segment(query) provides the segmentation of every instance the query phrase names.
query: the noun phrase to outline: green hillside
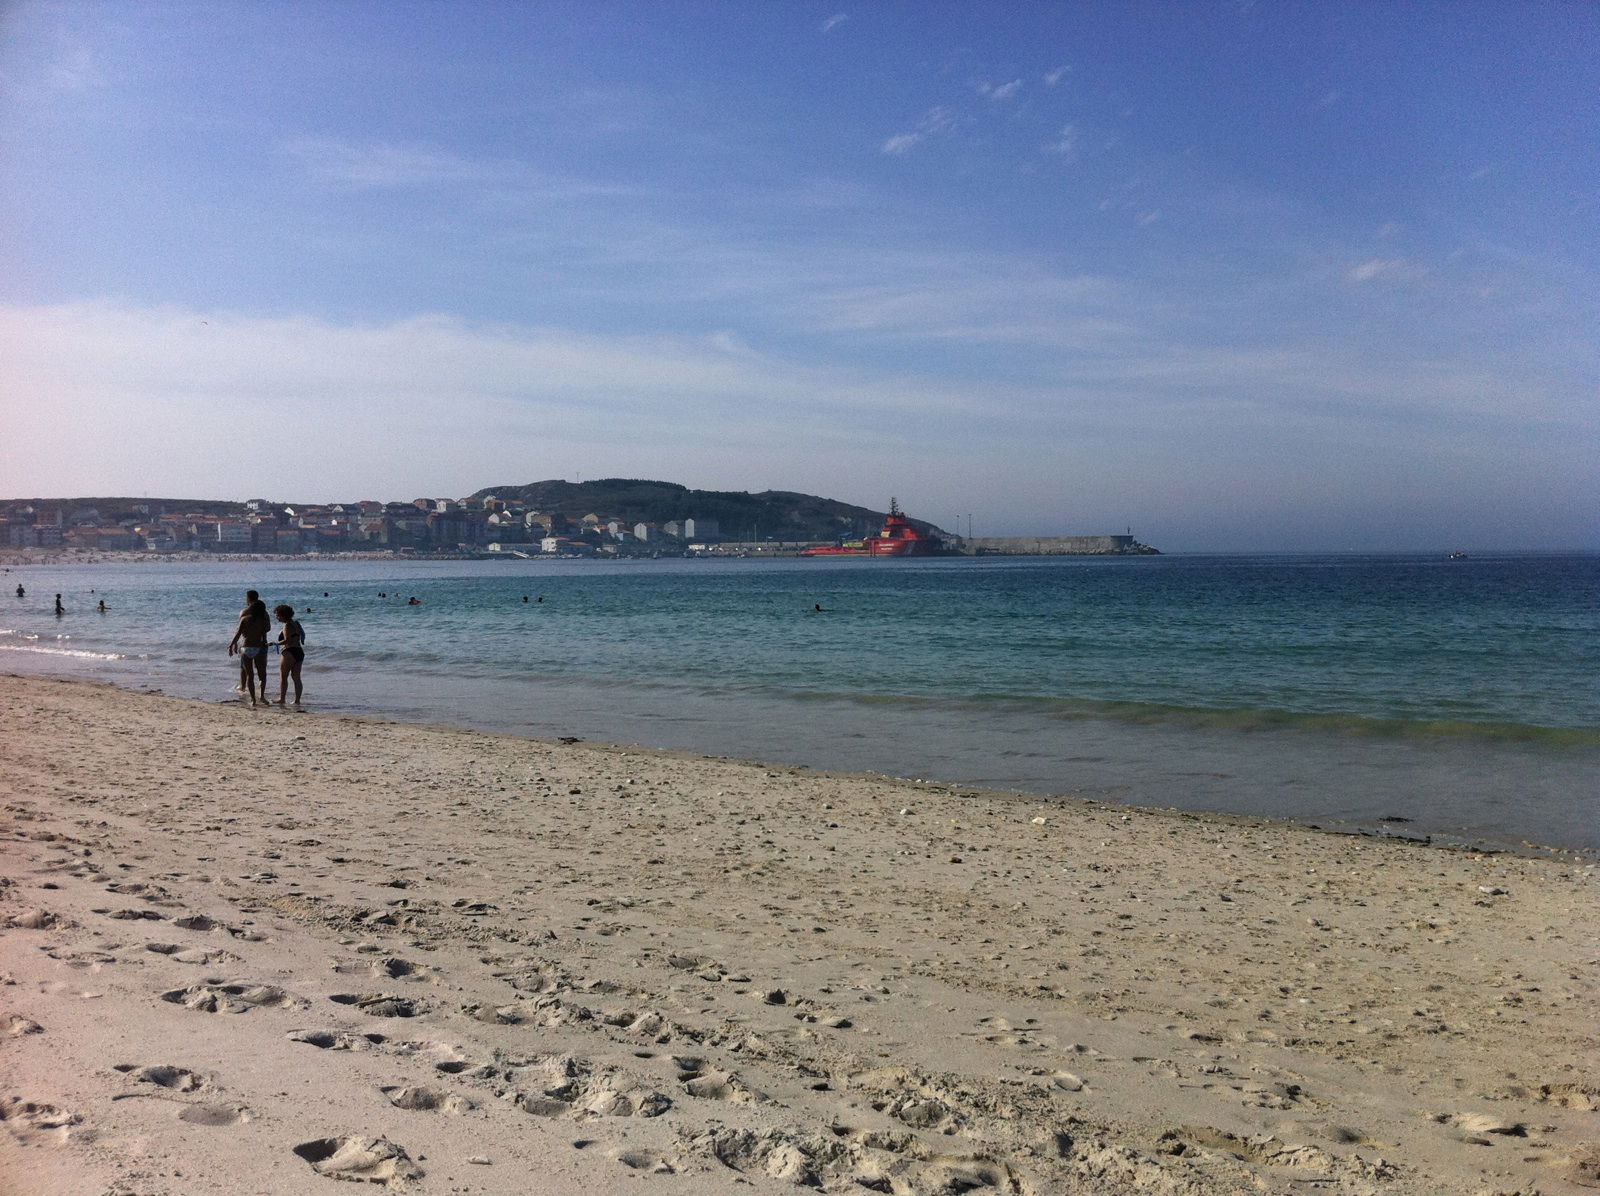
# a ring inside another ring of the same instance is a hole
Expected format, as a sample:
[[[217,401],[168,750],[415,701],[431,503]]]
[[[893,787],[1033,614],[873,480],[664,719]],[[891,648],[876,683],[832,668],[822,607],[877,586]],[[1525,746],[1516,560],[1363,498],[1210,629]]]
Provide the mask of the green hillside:
[[[796,492],[768,491],[758,493],[696,490],[675,483],[638,479],[610,478],[578,483],[556,480],[488,487],[471,496],[476,499],[490,496],[520,503],[531,509],[561,514],[575,520],[592,513],[638,522],[660,523],[688,518],[717,521],[725,539],[825,540],[874,533],[883,523],[885,512]],[[914,520],[920,526],[944,534],[932,524]]]
[[[60,509],[67,518],[76,512],[96,510],[103,521],[110,522],[156,517],[164,513],[204,514],[222,516],[240,516],[247,512],[246,503],[220,500],[135,497],[94,497],[0,499],[0,505],[8,509],[29,506],[39,509]]]

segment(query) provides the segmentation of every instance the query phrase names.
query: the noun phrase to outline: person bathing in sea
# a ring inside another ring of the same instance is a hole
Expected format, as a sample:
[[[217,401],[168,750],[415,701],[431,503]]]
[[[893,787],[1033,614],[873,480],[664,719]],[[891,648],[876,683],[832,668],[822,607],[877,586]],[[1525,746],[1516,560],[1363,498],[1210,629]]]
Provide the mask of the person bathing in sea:
[[[248,692],[251,707],[258,705],[257,684],[259,680],[260,702],[266,702],[268,634],[271,629],[271,618],[257,591],[249,590],[245,594],[246,604],[240,613],[238,625],[228,648],[230,657],[236,654],[240,655],[240,689]]]
[[[296,618],[293,608],[285,604],[274,607],[273,613],[282,625],[278,638],[280,653],[280,692],[277,704],[281,706],[286,705],[286,691],[292,678],[294,688],[294,704],[299,707],[302,696],[301,670],[305,654],[304,649],[305,636],[304,629]]]

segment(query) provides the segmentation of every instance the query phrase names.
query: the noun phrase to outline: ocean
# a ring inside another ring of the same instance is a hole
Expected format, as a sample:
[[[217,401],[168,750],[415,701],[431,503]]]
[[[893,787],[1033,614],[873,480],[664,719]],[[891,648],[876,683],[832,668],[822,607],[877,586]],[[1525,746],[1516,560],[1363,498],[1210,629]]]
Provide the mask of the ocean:
[[[307,633],[307,708],[547,737],[562,736],[1056,796],[1290,819],[1317,825],[1470,844],[1600,848],[1600,555],[1168,556],[1127,558],[940,558],[919,560],[349,561],[162,562],[13,567],[0,576],[0,672],[82,677],[205,700],[236,700],[237,667],[225,652],[246,587],[297,608]],[[68,613],[51,613],[59,591]]]

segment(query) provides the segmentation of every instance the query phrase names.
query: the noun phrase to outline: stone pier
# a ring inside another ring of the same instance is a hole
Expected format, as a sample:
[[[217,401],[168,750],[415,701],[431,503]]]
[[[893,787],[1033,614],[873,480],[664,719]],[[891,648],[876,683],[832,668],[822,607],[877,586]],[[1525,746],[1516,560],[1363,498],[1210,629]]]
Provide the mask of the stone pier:
[[[1094,536],[1038,537],[984,537],[967,539],[960,542],[960,551],[970,555],[1010,555],[1033,556],[1072,555],[1154,555],[1160,551],[1141,543],[1130,535],[1100,535]]]

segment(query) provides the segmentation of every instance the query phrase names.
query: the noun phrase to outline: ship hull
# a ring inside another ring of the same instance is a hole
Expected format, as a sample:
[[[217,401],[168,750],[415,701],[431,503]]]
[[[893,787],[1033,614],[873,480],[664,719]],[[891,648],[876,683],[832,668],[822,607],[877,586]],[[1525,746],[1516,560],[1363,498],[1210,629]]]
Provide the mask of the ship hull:
[[[937,545],[927,545],[906,541],[887,541],[878,546],[878,542],[869,542],[869,546],[858,547],[836,546],[817,547],[803,550],[801,556],[830,557],[894,557],[934,555],[939,551]]]
[[[939,538],[919,528],[904,516],[896,501],[892,499],[890,512],[880,532],[874,537],[827,546],[820,546],[804,550],[801,555],[807,557],[896,557],[937,555],[943,551],[943,544]]]

